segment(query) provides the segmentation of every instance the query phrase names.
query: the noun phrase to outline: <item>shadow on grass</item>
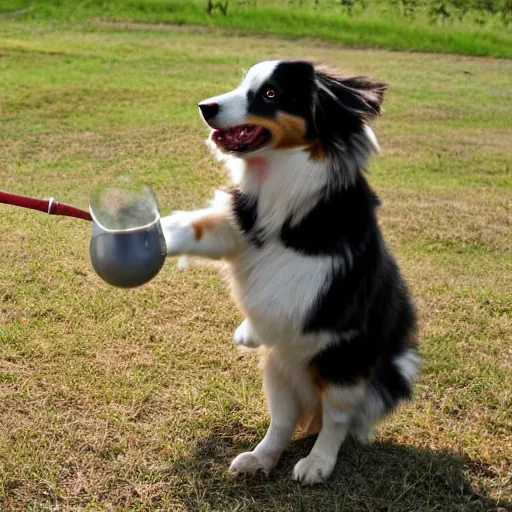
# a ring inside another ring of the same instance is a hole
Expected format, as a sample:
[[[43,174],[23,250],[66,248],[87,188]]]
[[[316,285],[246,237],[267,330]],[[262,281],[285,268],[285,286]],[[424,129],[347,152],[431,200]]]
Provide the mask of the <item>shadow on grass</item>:
[[[314,442],[314,438],[304,438],[293,441],[275,470],[268,478],[262,475],[235,478],[226,471],[231,459],[240,452],[252,449],[258,441],[256,434],[237,424],[212,429],[210,436],[199,440],[192,456],[179,461],[173,469],[178,481],[178,493],[182,504],[188,511],[313,511],[324,512],[339,511],[348,512],[363,511],[367,512],[474,511],[512,511],[512,503],[494,500],[475,490],[468,479],[481,481],[498,477],[489,466],[448,451],[436,451],[397,444],[391,441],[377,442],[365,447],[349,439],[341,450],[336,469],[326,485],[302,488],[290,479],[293,465],[308,453]]]

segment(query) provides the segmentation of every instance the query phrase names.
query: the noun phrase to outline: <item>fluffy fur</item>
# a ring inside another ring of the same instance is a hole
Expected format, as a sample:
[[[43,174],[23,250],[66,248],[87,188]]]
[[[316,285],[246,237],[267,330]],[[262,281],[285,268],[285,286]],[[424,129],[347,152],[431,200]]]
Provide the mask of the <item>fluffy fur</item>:
[[[333,470],[341,443],[349,433],[364,441],[370,439],[375,423],[403,400],[410,397],[418,369],[414,308],[400,272],[381,234],[375,213],[379,202],[362,173],[371,154],[379,148],[368,122],[380,112],[386,84],[364,77],[342,77],[301,61],[272,61],[254,65],[236,90],[202,102],[199,106],[206,122],[213,130],[208,141],[217,156],[225,161],[233,176],[230,193],[218,193],[209,209],[176,213],[162,219],[169,255],[187,254],[224,259],[228,265],[232,296],[246,317],[233,336],[236,343],[250,347],[263,346],[263,379],[271,420],[267,434],[253,451],[238,455],[229,468],[236,473],[270,472],[287,446],[297,425],[320,433],[309,455],[296,464],[292,476],[303,484],[314,484],[325,480]]]

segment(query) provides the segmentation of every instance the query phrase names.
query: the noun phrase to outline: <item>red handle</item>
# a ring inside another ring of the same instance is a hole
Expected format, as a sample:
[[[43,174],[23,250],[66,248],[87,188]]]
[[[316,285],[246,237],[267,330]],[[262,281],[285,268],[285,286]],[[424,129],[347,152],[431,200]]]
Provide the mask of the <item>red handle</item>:
[[[0,191],[0,203],[23,207],[36,210],[50,214],[73,217],[91,221],[92,218],[89,212],[80,209],[64,203],[59,203],[52,198],[48,200],[39,199],[21,195]]]

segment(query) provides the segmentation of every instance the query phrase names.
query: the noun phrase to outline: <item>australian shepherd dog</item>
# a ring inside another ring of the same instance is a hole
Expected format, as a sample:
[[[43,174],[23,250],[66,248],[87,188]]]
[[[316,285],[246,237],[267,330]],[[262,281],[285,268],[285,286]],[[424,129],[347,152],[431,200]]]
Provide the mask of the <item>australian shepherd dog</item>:
[[[231,172],[232,187],[224,192],[217,192],[209,208],[175,213],[161,219],[169,255],[192,255],[225,260],[232,296],[246,318],[233,334],[235,343],[251,347],[261,347],[264,389],[271,419],[265,438],[251,451],[237,455],[229,469],[238,474],[272,471],[298,426],[319,434],[310,453],[295,464],[292,477],[304,485],[322,482],[332,474],[341,444],[349,434],[364,442],[370,439],[376,422],[410,396],[419,367],[414,306],[404,281],[379,228],[376,211],[380,201],[362,174],[372,153],[380,149],[369,122],[380,113],[387,84],[362,76],[342,76],[304,61],[267,61],[252,66],[237,89],[199,103],[201,115],[212,130],[207,142]]]

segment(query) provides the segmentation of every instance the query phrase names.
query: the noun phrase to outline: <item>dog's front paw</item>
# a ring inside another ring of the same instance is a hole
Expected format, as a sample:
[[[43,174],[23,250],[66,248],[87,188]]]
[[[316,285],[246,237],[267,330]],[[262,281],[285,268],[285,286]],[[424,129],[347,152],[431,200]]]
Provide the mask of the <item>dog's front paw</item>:
[[[170,215],[161,218],[161,225],[166,244],[168,255],[173,256],[186,253],[189,249],[190,241],[194,239],[194,230],[192,225],[190,212],[180,211],[176,211]]]
[[[293,480],[300,482],[301,485],[312,485],[325,482],[332,472],[336,462],[335,458],[310,454],[310,455],[302,459],[295,465],[292,476]]]
[[[232,462],[229,468],[230,471],[236,474],[255,474],[260,471],[263,471],[267,476],[273,467],[273,462],[271,459],[258,455],[253,452],[245,452],[238,455]]]
[[[254,338],[254,336],[249,322],[246,318],[239,326],[236,330],[233,337],[235,344],[240,345],[251,348],[255,348],[260,345]]]

